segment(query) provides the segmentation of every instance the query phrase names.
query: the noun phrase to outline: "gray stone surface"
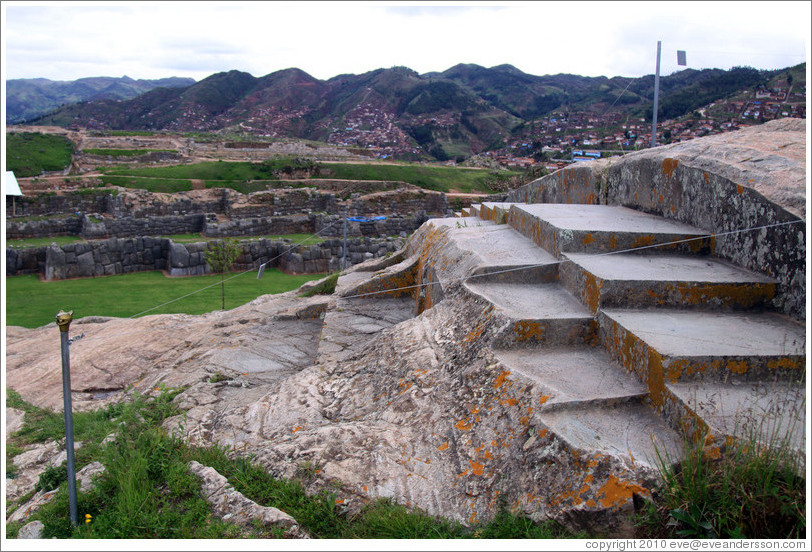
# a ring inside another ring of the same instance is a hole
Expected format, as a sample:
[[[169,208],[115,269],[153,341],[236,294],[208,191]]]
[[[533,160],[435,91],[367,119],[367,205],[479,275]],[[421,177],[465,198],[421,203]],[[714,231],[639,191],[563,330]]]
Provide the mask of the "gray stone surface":
[[[25,412],[16,408],[6,407],[6,419],[5,421],[6,435],[9,435],[17,431],[23,427]]]
[[[545,411],[555,407],[569,405],[574,408],[579,408],[589,403],[611,403],[622,399],[639,398],[647,394],[646,387],[622,368],[602,349],[581,347],[577,348],[543,347],[545,348],[525,348],[495,351],[495,357],[513,374],[517,374],[532,380],[547,398],[541,406]]]
[[[649,254],[645,255],[631,254],[596,255],[569,253],[566,257],[595,275],[606,280],[692,282],[733,283],[774,283],[774,279],[761,274],[745,270],[714,258],[682,255],[669,255]]]
[[[500,309],[510,318],[535,320],[571,318],[579,319],[592,317],[582,304],[557,283],[529,284],[470,281],[465,285],[473,292],[483,297]]]
[[[604,310],[606,315],[634,333],[663,355],[696,357],[715,356],[776,356],[805,354],[805,329],[803,325],[771,313],[710,313],[660,309],[647,311]]]
[[[44,528],[44,524],[38,520],[29,523],[22,527],[19,531],[17,535],[17,539],[38,539],[42,538],[42,532]]]
[[[202,494],[212,506],[215,516],[226,521],[249,528],[255,523],[271,527],[279,526],[287,529],[286,534],[290,537],[307,538],[299,529],[298,524],[293,517],[274,507],[264,507],[249,499],[233,488],[224,477],[211,467],[204,466],[192,460],[189,464],[189,469],[202,480]]]

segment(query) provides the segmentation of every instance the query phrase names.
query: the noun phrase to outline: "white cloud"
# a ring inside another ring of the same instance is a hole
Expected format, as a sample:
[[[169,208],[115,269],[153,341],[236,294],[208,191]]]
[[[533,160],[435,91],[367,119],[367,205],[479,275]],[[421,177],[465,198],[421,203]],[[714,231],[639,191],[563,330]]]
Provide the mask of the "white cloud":
[[[661,74],[677,71],[676,49],[687,50],[690,68],[745,66],[772,69],[804,62],[810,33],[810,2],[767,2],[451,2],[446,5],[423,2],[137,2],[76,4],[3,2],[4,71],[6,78],[40,77],[70,80],[86,76],[127,74],[135,78],[157,78],[175,75],[201,79],[215,72],[238,68],[259,77],[284,68],[297,67],[322,80],[344,73],[359,73],[402,64],[419,72],[442,71],[458,63],[474,63],[488,67],[507,63],[534,75],[569,73],[591,76],[639,76],[653,73],[657,40],[663,43]]]

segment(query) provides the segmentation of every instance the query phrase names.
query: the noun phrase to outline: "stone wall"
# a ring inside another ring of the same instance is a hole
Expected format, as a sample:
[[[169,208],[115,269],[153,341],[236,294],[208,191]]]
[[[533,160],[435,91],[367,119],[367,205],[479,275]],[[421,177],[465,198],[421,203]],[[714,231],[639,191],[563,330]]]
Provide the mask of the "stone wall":
[[[41,274],[48,280],[105,276],[143,271],[166,270],[171,276],[191,276],[211,273],[203,255],[208,247],[207,242],[177,243],[165,238],[138,237],[134,238],[113,238],[59,246],[55,244],[45,247],[20,249],[6,248],[6,275]],[[234,271],[257,269],[261,264],[295,274],[324,273],[340,270],[343,256],[343,239],[332,239],[313,245],[298,245],[288,240],[244,240],[240,242],[241,252],[234,265]],[[346,261],[348,266],[396,252],[404,241],[397,238],[372,238],[356,237],[347,239]]]
[[[236,237],[309,233],[331,236],[343,236],[343,216],[366,217],[386,216],[386,220],[369,223],[350,222],[347,235],[384,237],[412,232],[431,216],[448,216],[449,212],[445,194],[408,188],[362,196],[356,193],[342,202],[334,194],[308,189],[277,190],[244,195],[229,189],[210,191],[199,197],[192,193],[168,194],[154,194],[141,190],[112,193],[89,193],[24,197],[23,205],[17,209],[17,216],[6,220],[8,239],[38,238],[59,235],[74,235],[89,239],[103,239],[111,237],[131,237],[197,233],[210,237]],[[23,220],[35,216],[48,216],[47,220]]]
[[[77,212],[116,216],[146,217],[214,213],[234,218],[262,216],[285,216],[318,213],[341,214],[347,209],[351,216],[386,215],[408,215],[419,212],[426,212],[435,216],[445,216],[449,210],[445,194],[421,190],[407,184],[400,189],[389,189],[385,186],[392,183],[381,183],[384,191],[366,190],[373,184],[361,182],[343,191],[329,192],[306,188],[261,191],[243,194],[231,189],[222,189],[165,194],[124,188],[90,188],[82,190],[21,196],[14,200],[14,217],[12,217],[12,199],[6,198],[6,218],[76,214]]]
[[[780,282],[773,306],[796,319],[805,319],[805,199],[805,129],[803,120],[784,119],[744,130],[631,153],[619,158],[585,162],[558,171],[507,194],[505,202],[595,203],[625,206],[693,225],[716,235],[713,254],[750,270],[769,275]]]

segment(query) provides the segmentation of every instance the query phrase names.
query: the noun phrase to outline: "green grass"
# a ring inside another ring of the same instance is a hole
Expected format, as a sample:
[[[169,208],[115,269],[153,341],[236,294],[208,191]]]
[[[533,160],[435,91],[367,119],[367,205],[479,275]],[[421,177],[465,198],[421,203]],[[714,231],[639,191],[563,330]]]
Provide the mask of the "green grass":
[[[298,161],[283,159],[258,163],[221,161],[163,167],[107,169],[103,179],[105,183],[128,187],[141,187],[155,191],[165,191],[155,188],[161,183],[171,183],[174,187],[193,179],[206,181],[206,187],[229,187],[245,193],[266,189],[267,185],[295,186],[296,182],[274,179],[275,174],[297,166]],[[474,192],[490,193],[495,190],[491,187],[495,173],[477,169],[439,166],[407,165],[323,163],[318,165],[320,172],[311,178],[315,178],[379,181],[403,181],[432,191],[449,192],[453,190],[465,193]],[[500,175],[519,176],[524,173],[512,171],[500,171]]]
[[[649,502],[640,518],[639,525],[646,534],[659,538],[722,538],[805,539],[806,482],[799,469],[797,460],[786,442],[774,439],[771,448],[759,443],[754,437],[745,436],[742,440],[728,443],[721,447],[704,448],[700,444],[686,444],[683,459],[679,464],[663,458],[660,463],[663,484],[655,493],[655,502]]]
[[[109,149],[89,148],[82,151],[85,154],[118,157],[134,157],[156,152],[177,153],[177,150],[165,149]]]
[[[86,492],[79,490],[77,498],[78,527],[71,527],[65,470],[61,468],[46,470],[40,477],[39,488],[59,488],[55,498],[28,519],[43,521],[43,538],[140,538],[281,538],[283,531],[256,526],[241,528],[212,517],[209,506],[202,497],[200,480],[187,469],[190,460],[215,468],[239,492],[262,506],[273,506],[291,515],[315,538],[361,539],[470,538],[572,538],[555,523],[534,524],[529,520],[502,511],[491,521],[471,528],[384,500],[373,501],[357,514],[350,517],[337,503],[335,494],[326,490],[309,496],[303,487],[316,472],[304,465],[292,480],[277,479],[246,457],[234,457],[221,447],[191,447],[168,434],[160,425],[167,417],[180,414],[172,400],[181,390],[162,390],[156,397],[136,396],[133,402],[114,404],[95,411],[74,413],[75,439],[84,445],[75,451],[77,471],[92,461],[99,461],[107,468],[96,480],[94,489]],[[12,389],[7,392],[8,405],[26,411],[23,428],[7,437],[7,449],[17,454],[26,446],[59,438],[64,430],[61,416],[26,403]],[[23,523],[7,524],[7,538],[15,538]],[[100,445],[105,437],[115,433],[115,440],[107,446]]]
[[[46,247],[54,242],[59,245],[63,245],[87,241],[78,236],[53,236],[51,237],[15,239],[7,239],[7,247],[20,248]],[[251,237],[247,239],[266,239],[274,241],[290,240],[292,244],[303,245],[308,245],[319,244],[330,238],[319,237],[311,234],[288,234],[284,235],[262,236]],[[166,238],[178,243],[193,243],[207,241],[215,241],[223,238],[205,237],[198,234],[175,234],[155,237]],[[28,217],[32,219],[35,217]]]
[[[58,310],[73,310],[75,318],[90,316],[130,317],[183,296],[194,294],[147,312],[146,314],[177,313],[198,314],[221,309],[220,275],[213,275],[179,278],[169,278],[157,271],[93,278],[41,282],[36,275],[6,277],[6,324],[32,328],[53,322]],[[265,294],[275,294],[295,289],[307,281],[323,278],[324,274],[288,275],[274,269],[267,269],[261,279],[257,280],[255,271],[236,275],[227,275],[225,290],[226,309],[232,309]]]
[[[311,289],[300,294],[303,297],[311,297],[315,295],[330,295],[334,293],[340,273],[336,272],[327,277],[320,283],[316,285]]]
[[[6,156],[7,170],[14,172],[17,177],[28,177],[40,175],[44,171],[57,171],[62,170],[69,166],[74,148],[74,144],[65,137],[38,133],[7,133]]]
[[[47,247],[52,243],[56,243],[59,245],[65,245],[75,243],[84,242],[83,238],[76,236],[51,236],[53,237],[14,239],[7,239],[6,244],[7,247],[18,248],[24,248]]]

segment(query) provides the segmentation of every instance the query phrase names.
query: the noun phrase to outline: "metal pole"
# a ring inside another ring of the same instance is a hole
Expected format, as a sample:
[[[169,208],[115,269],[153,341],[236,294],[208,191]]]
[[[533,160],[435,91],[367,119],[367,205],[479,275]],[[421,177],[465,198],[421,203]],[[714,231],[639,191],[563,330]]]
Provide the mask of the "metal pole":
[[[344,215],[343,230],[343,242],[342,261],[341,271],[346,270],[346,263],[347,241],[348,209],[345,205]]]
[[[655,79],[654,96],[653,117],[651,143],[651,147],[656,147],[657,118],[658,112],[659,86],[660,67],[661,49],[661,41],[657,41],[657,45],[656,66]]]
[[[69,346],[69,329],[72,318],[72,311],[67,312],[61,311],[56,316],[56,322],[60,330],[61,344],[63,391],[66,445],[69,504],[70,518],[73,526],[78,526],[77,496],[75,470],[74,445],[70,373]]]

